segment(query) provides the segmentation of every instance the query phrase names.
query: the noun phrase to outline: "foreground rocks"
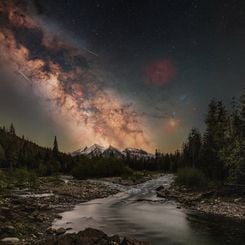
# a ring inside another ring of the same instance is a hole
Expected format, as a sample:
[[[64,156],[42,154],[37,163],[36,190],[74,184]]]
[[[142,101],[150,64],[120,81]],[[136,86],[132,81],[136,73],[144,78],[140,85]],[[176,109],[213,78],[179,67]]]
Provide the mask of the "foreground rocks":
[[[2,244],[17,244],[21,241],[17,238],[15,237],[7,237],[0,240],[1,245]]]
[[[237,194],[236,192],[231,193],[227,188],[223,187],[218,189],[214,189],[207,191],[194,191],[183,186],[179,186],[174,183],[169,187],[165,187],[161,186],[156,189],[157,193],[157,196],[171,200],[175,200],[180,203],[187,207],[200,213],[218,218],[229,218],[239,222],[245,223],[245,195],[241,194],[242,193]]]
[[[99,183],[95,183],[87,181],[72,180],[66,181],[56,178],[42,178],[40,181],[40,185],[37,189],[29,191],[23,190],[10,190],[1,195],[0,196],[0,244],[32,244],[42,238],[46,238],[53,237],[53,232],[49,233],[47,230],[55,219],[60,218],[59,213],[69,210],[76,204],[97,198],[102,198],[116,193],[119,191]],[[61,235],[67,231],[61,228],[56,235]]]
[[[54,245],[52,244],[59,245],[109,245],[147,245],[150,243],[135,240],[129,238],[125,238],[121,241],[120,237],[116,235],[110,237],[105,234],[104,232],[94,229],[89,228],[85,230],[75,234],[67,234],[58,236],[54,236],[48,239],[39,241],[37,244],[42,245]]]

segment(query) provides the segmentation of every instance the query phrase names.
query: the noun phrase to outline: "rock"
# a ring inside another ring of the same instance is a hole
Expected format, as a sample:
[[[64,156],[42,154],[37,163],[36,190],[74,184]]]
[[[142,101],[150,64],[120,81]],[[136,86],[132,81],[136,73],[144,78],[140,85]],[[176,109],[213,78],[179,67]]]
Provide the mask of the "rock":
[[[213,191],[209,191],[207,192],[206,192],[202,194],[202,198],[210,198],[216,193]]]
[[[12,226],[6,226],[1,228],[0,229],[0,234],[5,234],[3,235],[11,236],[16,235],[16,229]]]
[[[160,186],[156,188],[156,191],[160,191],[164,189],[164,186]]]
[[[5,217],[0,215],[0,221],[6,221],[6,218]]]
[[[18,238],[14,237],[7,237],[5,238],[4,238],[0,240],[1,244],[16,244],[20,242],[20,240]]]
[[[137,240],[125,237],[122,242],[121,245],[148,245],[151,243],[141,241],[137,241]]]
[[[170,191],[166,189],[162,189],[161,191],[157,191],[157,196],[160,197],[164,198],[169,196],[170,195]]]
[[[12,217],[11,210],[10,208],[6,207],[1,207],[0,210],[1,215],[5,216],[3,217],[8,217],[8,218]]]
[[[165,198],[166,196],[164,192],[158,191],[157,192],[157,197]]]
[[[243,199],[241,198],[237,198],[235,199],[234,200],[235,204],[236,203],[241,201]]]
[[[44,211],[49,210],[52,208],[47,204],[39,204],[38,206],[39,210]]]
[[[118,244],[119,245],[120,243],[120,237],[117,235],[113,235],[115,236],[110,237],[108,243],[110,244],[114,244],[114,245]]]
[[[66,231],[66,229],[65,229],[61,227],[62,228],[59,228],[54,232],[58,235],[60,235],[65,233]]]
[[[198,201],[200,201],[202,198],[202,194],[197,194],[193,199],[193,200]]]
[[[56,230],[52,227],[48,227],[50,228],[47,228],[46,232],[49,234],[54,234]]]
[[[9,212],[10,210],[10,208],[6,207],[1,207],[1,212]]]
[[[55,217],[57,219],[62,219],[62,215],[56,214]]]

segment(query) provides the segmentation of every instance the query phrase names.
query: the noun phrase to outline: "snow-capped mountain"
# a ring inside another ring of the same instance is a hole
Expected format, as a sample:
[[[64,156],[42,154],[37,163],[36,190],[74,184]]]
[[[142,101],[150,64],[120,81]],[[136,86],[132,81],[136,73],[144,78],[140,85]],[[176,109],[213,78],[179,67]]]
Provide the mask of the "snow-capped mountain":
[[[89,147],[82,148],[75,151],[70,155],[74,156],[81,155],[85,155],[91,158],[95,157],[99,157],[102,156],[103,152],[105,151],[105,147],[102,146],[97,144],[95,144]]]
[[[106,149],[105,149],[102,155],[104,157],[108,157],[123,158],[124,156],[124,155],[121,151],[114,147],[110,146]]]
[[[90,158],[97,157],[104,157],[127,158],[138,159],[136,160],[143,159],[150,159],[155,157],[155,155],[153,154],[148,153],[145,151],[141,149],[133,148],[127,148],[122,151],[112,146],[110,146],[107,148],[97,144],[91,145],[93,146],[82,148],[77,150],[72,153],[72,156],[83,155],[85,155]]]
[[[148,159],[153,158],[156,156],[153,154],[147,153],[147,152],[141,149],[133,148],[126,148],[123,152],[127,157],[136,159],[138,160],[143,158],[144,159]]]

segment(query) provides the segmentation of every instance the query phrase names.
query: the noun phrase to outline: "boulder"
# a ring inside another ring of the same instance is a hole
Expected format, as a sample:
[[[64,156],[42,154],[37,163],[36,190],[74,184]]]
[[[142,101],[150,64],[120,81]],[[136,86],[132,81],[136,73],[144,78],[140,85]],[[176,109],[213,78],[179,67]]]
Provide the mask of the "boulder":
[[[131,238],[125,237],[122,242],[121,245],[150,245],[150,243],[143,241],[139,241]]]
[[[47,228],[46,232],[49,234],[54,234],[56,230],[54,228],[50,227],[48,228]]]
[[[4,216],[0,215],[0,221],[6,221],[6,218]]]
[[[62,228],[59,228],[54,232],[58,235],[60,235],[65,233],[67,231],[65,229],[61,227]]]
[[[16,229],[12,226],[5,226],[0,228],[0,233],[1,235],[12,236],[16,235]]]
[[[170,193],[171,192],[167,189],[163,189],[159,191],[157,191],[157,196],[163,198],[169,197]]]
[[[13,237],[7,237],[0,240],[1,245],[2,244],[18,244],[20,242],[19,238]]]
[[[237,203],[241,201],[243,199],[241,198],[237,198],[233,200],[235,201],[233,202]]]
[[[160,191],[164,189],[164,186],[160,186],[156,188],[156,191]]]
[[[0,210],[0,214],[5,217],[9,217],[8,218],[12,217],[11,210],[10,208],[6,207],[1,207]]]

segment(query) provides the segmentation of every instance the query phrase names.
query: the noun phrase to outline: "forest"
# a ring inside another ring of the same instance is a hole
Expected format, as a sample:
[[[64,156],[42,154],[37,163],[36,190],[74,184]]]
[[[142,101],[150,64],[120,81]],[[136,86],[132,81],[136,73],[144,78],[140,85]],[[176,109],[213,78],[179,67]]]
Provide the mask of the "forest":
[[[141,171],[177,172],[178,180],[183,183],[188,185],[205,185],[206,182],[215,181],[223,183],[227,182],[239,184],[245,184],[245,95],[242,95],[239,100],[233,99],[228,110],[221,101],[213,100],[209,103],[205,121],[206,129],[202,134],[197,128],[192,128],[181,150],[171,153],[164,154],[157,150],[153,159],[135,159],[127,156],[123,159],[107,158],[96,158],[90,159],[84,156],[79,156],[73,157],[69,154],[63,153],[59,151],[58,142],[56,136],[54,138],[54,143],[52,148],[41,147],[22,136],[22,137],[17,136],[15,128],[12,123],[8,130],[4,126],[0,128],[0,166],[2,175],[10,174],[19,169],[24,170],[38,176],[47,176],[59,174],[71,174],[77,178],[84,179],[94,177],[101,177],[127,175],[136,170]]]

